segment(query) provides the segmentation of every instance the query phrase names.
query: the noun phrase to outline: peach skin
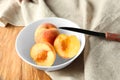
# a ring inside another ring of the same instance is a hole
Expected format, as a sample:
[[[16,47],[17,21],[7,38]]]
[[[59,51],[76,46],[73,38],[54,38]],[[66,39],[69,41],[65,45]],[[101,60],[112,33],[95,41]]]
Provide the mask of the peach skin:
[[[35,34],[35,41],[36,43],[43,42],[48,42],[53,45],[54,43],[55,38],[59,35],[59,31],[57,30],[56,26],[50,23],[46,23],[42,24],[36,29]]]

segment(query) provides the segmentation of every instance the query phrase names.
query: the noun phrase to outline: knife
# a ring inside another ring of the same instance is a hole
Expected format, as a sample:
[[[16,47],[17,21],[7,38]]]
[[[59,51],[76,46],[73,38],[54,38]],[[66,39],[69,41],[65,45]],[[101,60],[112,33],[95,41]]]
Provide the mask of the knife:
[[[72,31],[86,34],[96,36],[107,39],[107,40],[111,40],[120,42],[120,34],[118,34],[107,32],[105,33],[92,31],[78,28],[68,27],[59,27],[59,29],[62,29]]]

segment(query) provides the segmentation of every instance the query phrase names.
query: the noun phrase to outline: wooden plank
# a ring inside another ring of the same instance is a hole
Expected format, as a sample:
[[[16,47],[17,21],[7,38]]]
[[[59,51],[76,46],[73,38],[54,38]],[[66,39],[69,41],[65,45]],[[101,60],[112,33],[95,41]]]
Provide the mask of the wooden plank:
[[[30,65],[21,60],[18,56],[15,49],[15,41],[16,37],[19,32],[23,27],[14,26],[10,25],[9,25],[5,28],[0,28],[0,80],[50,80],[50,77],[43,71],[37,70],[39,69],[34,68]]]

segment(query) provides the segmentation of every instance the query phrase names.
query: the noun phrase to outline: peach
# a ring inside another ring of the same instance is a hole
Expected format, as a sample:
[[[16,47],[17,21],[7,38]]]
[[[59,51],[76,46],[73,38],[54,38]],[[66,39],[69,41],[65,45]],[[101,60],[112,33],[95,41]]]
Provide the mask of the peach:
[[[80,42],[78,38],[74,35],[73,35],[59,34],[56,38],[54,42],[54,47],[59,56],[61,56],[63,58],[68,59],[74,57],[76,55],[77,55],[78,52],[80,48]]]
[[[48,42],[53,45],[54,43],[55,38],[58,36],[59,32],[56,27],[56,26],[50,23],[45,23],[41,24],[36,30],[35,33],[35,41],[36,43],[43,42]]]
[[[43,43],[38,43],[34,44],[32,48],[31,47],[30,55],[33,60],[33,62],[34,60],[36,64],[42,66],[49,66],[53,65],[56,58],[56,53],[54,48],[50,43],[46,42],[41,42]]]

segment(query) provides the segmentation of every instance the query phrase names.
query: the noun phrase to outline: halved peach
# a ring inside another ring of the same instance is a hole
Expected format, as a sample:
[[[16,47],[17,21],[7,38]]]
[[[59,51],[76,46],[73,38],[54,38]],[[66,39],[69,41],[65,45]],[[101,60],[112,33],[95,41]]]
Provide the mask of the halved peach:
[[[68,59],[74,57],[76,55],[77,55],[78,52],[80,48],[80,42],[78,38],[76,36],[72,35],[71,35],[62,34],[58,35],[54,42],[54,47],[57,53],[62,57]]]
[[[32,48],[31,47],[30,55],[32,59],[36,62],[36,64],[43,66],[49,66],[53,65],[56,58],[56,53],[53,46],[49,43],[45,42],[41,42],[43,43],[38,43],[34,44]]]
[[[45,23],[41,24],[36,30],[35,33],[35,41],[36,43],[43,42],[48,42],[53,45],[55,38],[58,36],[59,32],[56,27],[56,26],[50,23]]]

